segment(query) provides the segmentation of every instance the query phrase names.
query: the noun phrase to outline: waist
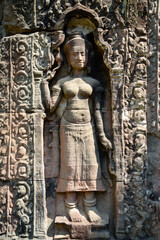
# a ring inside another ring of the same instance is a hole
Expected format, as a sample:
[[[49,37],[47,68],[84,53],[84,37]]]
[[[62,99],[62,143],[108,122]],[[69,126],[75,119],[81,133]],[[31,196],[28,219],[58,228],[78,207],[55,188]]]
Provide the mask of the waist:
[[[63,116],[61,119],[60,127],[62,128],[65,127],[73,129],[77,129],[78,128],[83,130],[81,131],[85,131],[91,129],[95,128],[94,127],[94,125],[93,121],[91,121],[87,123],[72,123],[65,120]]]
[[[85,110],[79,109],[74,109],[70,110],[66,109],[63,115],[63,117],[67,122],[75,124],[85,124],[91,122],[91,114],[89,109]]]
[[[88,99],[68,99],[67,103],[67,107],[66,110],[89,110],[89,103]]]

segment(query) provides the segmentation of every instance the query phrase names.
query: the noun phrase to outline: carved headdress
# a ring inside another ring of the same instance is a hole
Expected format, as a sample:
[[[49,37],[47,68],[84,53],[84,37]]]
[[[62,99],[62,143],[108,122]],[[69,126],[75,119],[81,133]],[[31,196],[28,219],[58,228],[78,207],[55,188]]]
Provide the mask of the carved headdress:
[[[80,32],[75,32],[73,33],[69,36],[69,38],[66,42],[64,46],[64,54],[67,56],[71,49],[72,48],[75,46],[83,46],[85,45],[87,53],[88,52],[92,49],[92,47],[91,43],[87,40],[85,39],[84,35]]]

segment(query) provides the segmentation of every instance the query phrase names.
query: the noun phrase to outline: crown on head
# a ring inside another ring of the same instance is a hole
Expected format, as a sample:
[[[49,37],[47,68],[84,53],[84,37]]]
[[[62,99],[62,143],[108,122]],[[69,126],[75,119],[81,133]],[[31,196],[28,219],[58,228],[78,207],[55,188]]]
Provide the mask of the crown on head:
[[[86,50],[89,49],[87,50],[91,49],[91,43],[87,40],[85,39],[84,35],[80,32],[76,32],[72,33],[69,37],[69,38],[66,42],[64,46],[64,51],[65,55],[68,55],[68,53],[72,47],[73,48],[75,46],[81,46],[85,45],[86,46]]]

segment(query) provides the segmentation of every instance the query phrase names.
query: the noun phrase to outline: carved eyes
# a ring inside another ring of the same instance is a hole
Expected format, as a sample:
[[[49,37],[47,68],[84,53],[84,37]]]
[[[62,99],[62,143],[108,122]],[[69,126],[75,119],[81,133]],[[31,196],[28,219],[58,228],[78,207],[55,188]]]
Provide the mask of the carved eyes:
[[[71,54],[74,56],[85,56],[85,52],[72,52]]]

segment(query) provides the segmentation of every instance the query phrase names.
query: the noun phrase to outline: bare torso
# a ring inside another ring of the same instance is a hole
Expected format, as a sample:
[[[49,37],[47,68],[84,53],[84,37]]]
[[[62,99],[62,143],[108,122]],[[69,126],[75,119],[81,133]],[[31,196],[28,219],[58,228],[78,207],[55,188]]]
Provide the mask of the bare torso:
[[[73,78],[63,83],[62,87],[64,95],[67,101],[67,106],[65,111],[63,115],[63,118],[68,122],[76,124],[80,124],[87,123],[91,121],[91,110],[90,101],[93,90],[93,87],[92,82],[86,81],[86,79],[82,78]]]

